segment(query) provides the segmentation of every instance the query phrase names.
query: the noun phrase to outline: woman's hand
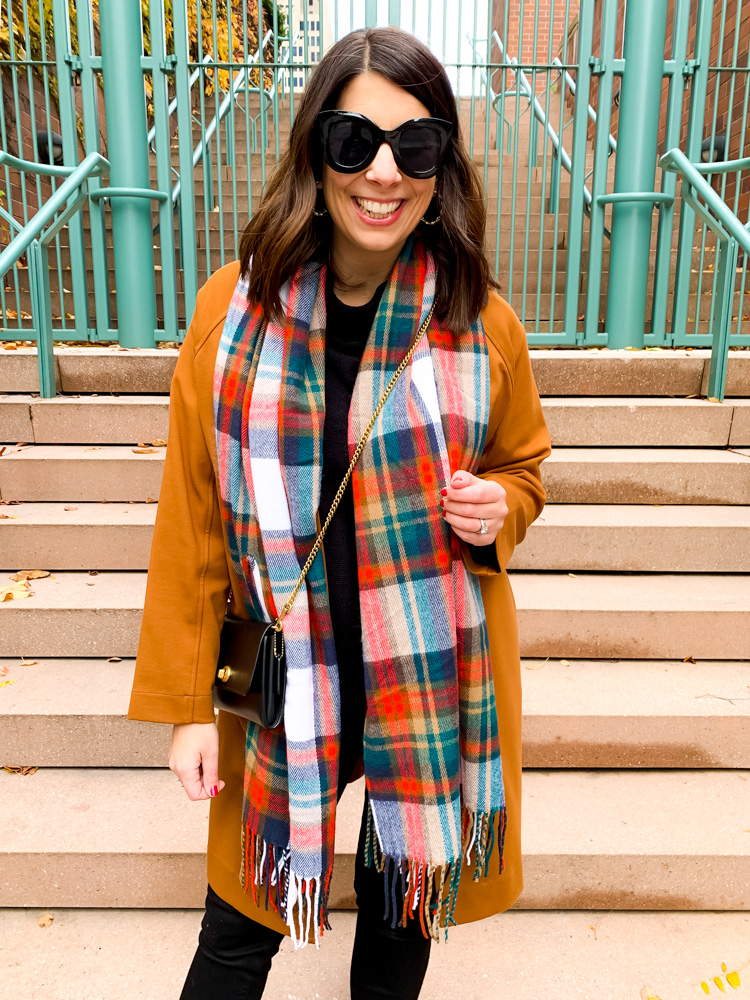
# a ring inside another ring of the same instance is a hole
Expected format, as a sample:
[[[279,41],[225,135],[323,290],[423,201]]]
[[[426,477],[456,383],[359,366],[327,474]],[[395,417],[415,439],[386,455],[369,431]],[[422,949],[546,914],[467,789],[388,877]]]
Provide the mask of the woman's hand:
[[[215,723],[174,724],[168,766],[178,777],[189,799],[198,800],[214,796],[225,786],[225,782],[218,779],[218,762],[219,740],[218,728]]]
[[[481,546],[493,544],[500,529],[508,513],[505,489],[495,481],[482,479],[464,470],[459,470],[453,474],[450,484],[440,492],[444,518],[463,541],[474,545]],[[488,531],[484,534],[479,533],[479,518],[484,518]]]

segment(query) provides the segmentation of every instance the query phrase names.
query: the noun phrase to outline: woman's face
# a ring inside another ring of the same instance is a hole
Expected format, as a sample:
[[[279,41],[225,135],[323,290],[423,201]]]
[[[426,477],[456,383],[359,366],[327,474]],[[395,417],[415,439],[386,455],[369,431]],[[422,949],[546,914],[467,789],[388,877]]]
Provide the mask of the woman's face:
[[[378,254],[397,254],[426,211],[435,192],[436,178],[416,179],[400,172],[388,144],[384,143],[367,169],[354,174],[336,172],[324,162],[322,180],[323,195],[334,226],[333,238],[335,251],[345,262],[347,252],[369,251]],[[336,109],[364,114],[384,130],[392,130],[409,118],[431,117],[430,111],[418,99],[377,73],[366,72],[353,79],[341,93]]]

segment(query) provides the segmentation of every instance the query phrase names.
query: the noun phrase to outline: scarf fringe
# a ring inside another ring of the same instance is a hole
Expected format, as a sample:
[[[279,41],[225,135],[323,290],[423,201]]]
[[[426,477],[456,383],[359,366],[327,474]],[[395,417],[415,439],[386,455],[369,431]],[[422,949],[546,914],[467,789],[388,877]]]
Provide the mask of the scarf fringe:
[[[419,919],[424,936],[439,942],[441,926],[445,929],[445,941],[448,934],[448,927],[457,925],[454,915],[463,864],[471,865],[471,851],[474,847],[473,880],[488,876],[491,855],[496,849],[499,859],[499,874],[504,871],[504,845],[507,822],[507,811],[505,807],[486,813],[474,813],[466,807],[462,808],[461,855],[459,860],[440,865],[394,858],[383,853],[376,831],[371,802],[368,802],[364,851],[364,864],[384,874],[384,920],[391,919],[391,929],[397,926],[405,927],[408,919]],[[399,916],[396,906],[396,886],[399,879],[401,883],[403,905]],[[495,834],[495,817],[499,817]]]
[[[259,899],[265,886],[265,911],[269,910],[269,904],[288,926],[295,951],[309,943],[311,924],[317,949],[325,930],[330,930],[328,902],[332,867],[320,878],[304,879],[289,870],[290,851],[288,847],[282,850],[266,841],[243,824],[241,832],[241,861],[239,881],[244,893],[251,892],[255,906],[261,906]]]

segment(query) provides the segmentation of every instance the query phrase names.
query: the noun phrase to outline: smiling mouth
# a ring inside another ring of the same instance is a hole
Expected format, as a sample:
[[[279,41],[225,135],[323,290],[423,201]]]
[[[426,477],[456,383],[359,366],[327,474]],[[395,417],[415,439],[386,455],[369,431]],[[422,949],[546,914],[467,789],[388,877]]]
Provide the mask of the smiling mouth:
[[[395,213],[401,206],[405,199],[397,199],[387,202],[380,202],[355,196],[353,199],[362,213],[373,219],[386,219]]]

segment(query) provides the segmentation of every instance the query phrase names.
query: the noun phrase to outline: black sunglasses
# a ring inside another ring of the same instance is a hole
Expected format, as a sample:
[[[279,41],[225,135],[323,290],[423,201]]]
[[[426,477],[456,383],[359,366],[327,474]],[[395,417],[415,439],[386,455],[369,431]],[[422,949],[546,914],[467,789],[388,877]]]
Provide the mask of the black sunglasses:
[[[384,142],[390,146],[396,163],[402,172],[414,178],[429,178],[436,174],[443,159],[453,132],[453,125],[448,121],[437,118],[417,118],[405,121],[393,130],[385,131],[369,119],[359,113],[337,110],[327,110],[319,113],[318,120],[323,156],[327,164],[337,172],[354,173],[364,169],[371,163]]]

